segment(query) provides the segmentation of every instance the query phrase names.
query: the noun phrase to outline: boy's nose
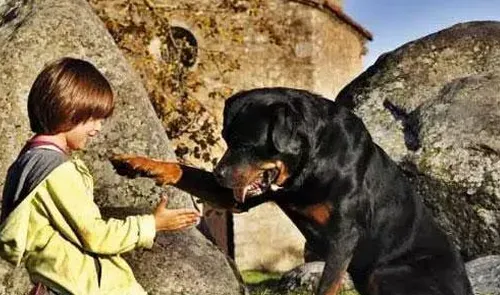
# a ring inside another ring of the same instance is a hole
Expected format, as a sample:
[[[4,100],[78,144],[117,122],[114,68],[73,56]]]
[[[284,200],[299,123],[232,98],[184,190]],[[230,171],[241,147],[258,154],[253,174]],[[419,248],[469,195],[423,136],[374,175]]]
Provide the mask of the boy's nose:
[[[95,123],[94,130],[96,130],[98,132],[101,130],[102,126],[102,122],[101,120],[97,120]]]
[[[100,120],[96,120],[93,125],[92,128],[88,134],[91,137],[96,136],[100,131],[102,126],[102,122]]]

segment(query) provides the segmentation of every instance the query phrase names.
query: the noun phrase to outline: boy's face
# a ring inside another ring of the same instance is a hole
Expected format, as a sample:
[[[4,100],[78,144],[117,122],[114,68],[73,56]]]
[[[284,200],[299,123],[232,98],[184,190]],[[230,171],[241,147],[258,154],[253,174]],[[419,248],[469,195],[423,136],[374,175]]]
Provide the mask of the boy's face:
[[[101,129],[103,119],[92,119],[84,123],[79,124],[74,128],[65,133],[66,140],[67,146],[70,150],[78,150],[83,149],[86,145],[87,141],[89,137],[93,137],[97,135]]]

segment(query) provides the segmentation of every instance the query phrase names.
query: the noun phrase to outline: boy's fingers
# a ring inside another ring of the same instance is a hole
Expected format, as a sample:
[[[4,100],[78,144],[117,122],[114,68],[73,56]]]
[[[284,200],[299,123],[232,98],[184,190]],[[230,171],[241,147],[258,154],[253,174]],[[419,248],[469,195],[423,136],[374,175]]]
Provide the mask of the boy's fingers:
[[[195,224],[197,222],[191,221],[187,221],[183,223],[182,222],[181,228],[183,228],[191,226]]]
[[[198,216],[200,216],[200,214],[197,210],[186,208],[182,208],[180,209],[173,209],[177,212],[175,213],[181,215],[192,214]]]
[[[199,218],[195,216],[186,216],[182,217],[178,219],[180,223],[189,222],[197,222]]]
[[[180,221],[179,226],[181,226],[183,227],[191,225],[196,223],[195,220],[185,220],[181,222]]]
[[[165,209],[165,211],[168,203],[168,197],[166,195],[162,195],[160,196],[160,200],[157,204],[157,210],[160,209]]]
[[[199,217],[195,216],[189,216],[191,217],[187,217],[184,221],[190,224],[197,223],[199,221]]]
[[[166,205],[168,202],[168,195],[166,194],[161,194],[161,202],[165,203]]]
[[[187,218],[189,219],[182,219],[184,220],[178,219],[176,223],[176,225],[171,229],[174,230],[178,230],[190,227],[196,224],[197,220],[197,218],[193,219]]]

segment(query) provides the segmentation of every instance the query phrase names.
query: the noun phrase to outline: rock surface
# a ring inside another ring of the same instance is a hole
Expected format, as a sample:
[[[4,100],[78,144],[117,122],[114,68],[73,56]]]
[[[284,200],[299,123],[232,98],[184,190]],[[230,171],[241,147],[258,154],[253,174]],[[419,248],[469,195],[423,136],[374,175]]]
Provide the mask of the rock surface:
[[[416,185],[439,221],[455,240],[456,244],[460,246],[463,254],[470,258],[480,255],[499,253],[500,247],[500,74],[486,74],[457,79],[445,85],[436,98],[421,105],[411,114],[412,120],[420,122],[418,136],[421,148],[406,160],[417,166],[418,173],[411,179],[416,180]]]
[[[479,258],[466,263],[466,269],[475,295],[500,295],[500,256],[496,255],[492,255]],[[315,290],[319,282],[325,263],[321,261],[316,261],[303,264],[284,274],[279,281],[276,288],[284,293],[290,291],[300,289]],[[343,290],[349,290],[354,291],[354,286],[352,281],[347,274],[343,284]]]
[[[81,156],[93,172],[96,183],[95,197],[101,207],[114,208],[114,215],[120,216],[130,208],[148,213],[157,201],[160,193],[164,190],[154,185],[153,181],[144,179],[128,180],[115,174],[107,158],[113,153],[137,153],[165,159],[174,159],[168,138],[154,112],[139,78],[129,66],[104,26],[84,0],[10,0],[0,2],[0,61],[0,110],[0,187],[1,191],[7,168],[14,159],[26,139],[31,135],[27,119],[26,100],[31,84],[46,62],[65,56],[70,56],[89,60],[100,69],[112,84],[117,98],[115,113],[104,126],[101,134]],[[176,234],[163,234],[158,237],[158,242],[151,251],[134,251],[127,256],[141,284],[152,294],[241,294],[242,289],[233,269],[223,254],[210,244],[194,229]],[[22,270],[12,270],[9,265],[0,264],[0,294],[25,294],[27,279]],[[170,190],[170,207],[192,206],[190,197],[175,190]]]
[[[481,256],[500,253],[500,124],[500,22],[473,22],[460,24],[404,45],[399,48],[380,57],[376,63],[342,90],[336,101],[351,108],[362,118],[375,141],[395,160],[399,162],[411,179],[441,225],[457,244],[466,260]]]
[[[379,57],[376,63],[346,86],[337,96],[336,101],[352,108],[363,118],[371,133],[380,145],[394,158],[401,159],[408,151],[406,146],[401,122],[395,120],[392,114],[384,105],[384,101],[388,101],[406,113],[410,113],[423,103],[434,99],[439,93],[444,85],[456,79],[482,73],[500,71],[500,22],[485,21],[458,24],[449,28],[408,43]]]
[[[7,262],[1,259],[0,260],[0,276],[1,280],[0,289],[0,295],[23,295],[28,293],[31,288],[31,283],[27,272],[25,268],[21,266],[14,268]]]
[[[496,255],[488,256],[482,257],[466,263],[466,268],[475,294],[500,295],[500,256]]]
[[[315,262],[310,262],[300,265],[284,274],[278,283],[281,289],[285,290],[289,290],[306,289],[311,291],[316,290],[324,268],[325,263],[321,261],[313,261]],[[345,277],[343,283],[342,290],[354,290],[354,286],[350,277],[347,273]]]

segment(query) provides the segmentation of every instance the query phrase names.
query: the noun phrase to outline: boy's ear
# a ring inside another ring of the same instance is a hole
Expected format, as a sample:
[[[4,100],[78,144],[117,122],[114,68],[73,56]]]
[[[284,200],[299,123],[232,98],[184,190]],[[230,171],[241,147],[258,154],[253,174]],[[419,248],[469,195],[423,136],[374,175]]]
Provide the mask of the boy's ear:
[[[270,136],[277,151],[281,153],[298,154],[301,147],[301,143],[298,134],[298,130],[300,123],[300,115],[287,104],[281,104],[274,107],[273,113],[273,117],[270,128]]]

